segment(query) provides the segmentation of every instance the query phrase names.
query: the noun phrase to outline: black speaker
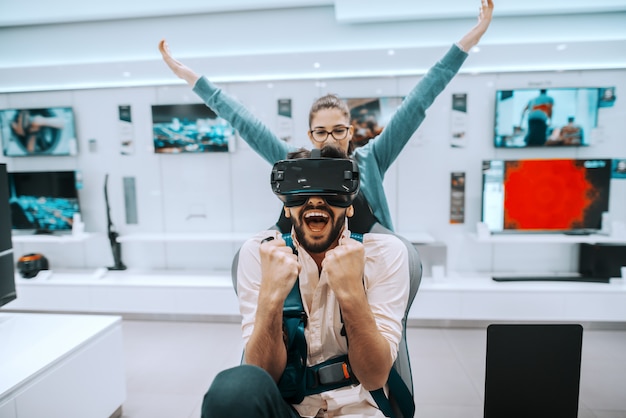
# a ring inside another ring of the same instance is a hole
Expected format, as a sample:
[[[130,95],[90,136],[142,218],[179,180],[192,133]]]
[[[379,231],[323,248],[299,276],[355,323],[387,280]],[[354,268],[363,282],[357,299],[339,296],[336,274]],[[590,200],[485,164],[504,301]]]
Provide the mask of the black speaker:
[[[621,277],[621,267],[626,265],[626,243],[622,244],[600,243],[593,244],[581,243],[579,253],[579,273],[586,277],[602,278]]]
[[[4,251],[12,248],[12,235],[11,214],[10,216],[11,210],[9,204],[9,186],[6,167],[6,164],[0,164],[0,254]]]

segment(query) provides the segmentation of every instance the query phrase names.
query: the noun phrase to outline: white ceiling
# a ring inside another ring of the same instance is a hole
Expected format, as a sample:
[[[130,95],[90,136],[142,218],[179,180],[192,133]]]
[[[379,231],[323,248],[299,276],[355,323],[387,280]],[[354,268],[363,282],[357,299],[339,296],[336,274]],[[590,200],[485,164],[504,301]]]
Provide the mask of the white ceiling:
[[[386,0],[382,2],[355,0],[307,0],[275,1],[235,0],[225,1],[179,0],[175,2],[112,0],[94,3],[76,0],[30,0],[26,8],[21,2],[0,1],[0,92],[11,92],[102,87],[172,84],[179,82],[163,64],[157,50],[158,40],[167,37],[174,55],[217,82],[233,81],[421,74],[475,23],[479,2],[475,0],[441,0],[433,4],[418,0]],[[589,69],[626,68],[626,0],[549,0],[496,0],[494,22],[480,44],[480,52],[473,52],[463,67],[464,72],[556,71]]]

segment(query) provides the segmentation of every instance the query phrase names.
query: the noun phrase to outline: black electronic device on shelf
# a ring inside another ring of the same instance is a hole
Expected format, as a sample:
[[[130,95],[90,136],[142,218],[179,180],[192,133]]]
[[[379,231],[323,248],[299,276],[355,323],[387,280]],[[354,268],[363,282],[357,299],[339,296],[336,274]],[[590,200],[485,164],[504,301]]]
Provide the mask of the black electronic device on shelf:
[[[579,282],[602,283],[609,283],[611,279],[604,277],[585,276],[572,274],[573,275],[551,275],[539,276],[535,275],[523,276],[516,275],[506,276],[493,276],[492,279],[497,282],[518,282],[522,281],[531,282]]]
[[[113,257],[114,261],[114,265],[108,268],[108,270],[126,270],[127,267],[125,265],[122,261],[121,252],[121,244],[117,240],[119,235],[116,231],[111,219],[109,202],[108,195],[108,174],[105,175],[104,193],[106,206],[107,220],[107,230]]]
[[[17,298],[15,278],[13,248],[11,230],[11,222],[9,200],[9,193],[7,175],[6,164],[0,163],[0,307],[16,299]]]

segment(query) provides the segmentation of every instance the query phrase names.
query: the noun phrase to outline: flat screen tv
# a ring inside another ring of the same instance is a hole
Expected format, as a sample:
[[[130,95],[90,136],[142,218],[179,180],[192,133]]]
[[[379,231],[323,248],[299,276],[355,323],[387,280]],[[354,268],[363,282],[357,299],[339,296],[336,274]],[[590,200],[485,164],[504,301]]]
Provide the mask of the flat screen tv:
[[[7,173],[5,164],[0,164],[0,307],[17,298],[15,280],[10,217],[9,213]]]
[[[601,229],[602,213],[608,211],[611,173],[612,165],[610,159],[530,159],[528,160],[493,160],[483,161],[482,174],[482,221],[492,233],[535,232],[585,233],[590,233]]]
[[[50,171],[46,172],[14,172],[8,174],[9,198],[12,230],[32,231],[36,233],[51,233],[67,231],[71,231],[74,215],[80,212],[78,193],[77,171]]]
[[[230,152],[234,151],[236,133],[234,128],[225,120],[217,116],[215,112],[203,104],[176,104],[172,105],[152,105],[153,136],[154,148],[156,153],[199,153]]]
[[[374,98],[349,98],[345,99],[350,111],[351,124],[354,130],[353,138],[351,142],[356,147],[362,146],[366,144],[372,139],[379,135],[403,101],[404,97],[376,97]]]
[[[47,108],[19,109],[6,109],[0,110],[0,130],[2,138],[3,154],[8,157],[35,156],[71,156],[77,154],[77,145],[74,110],[70,107],[51,107]]]
[[[495,109],[495,137],[494,144],[496,148],[516,148],[566,146],[572,147],[589,146],[593,129],[597,127],[598,109],[608,103],[604,97],[607,88],[581,88],[562,88],[498,90],[496,94]]]

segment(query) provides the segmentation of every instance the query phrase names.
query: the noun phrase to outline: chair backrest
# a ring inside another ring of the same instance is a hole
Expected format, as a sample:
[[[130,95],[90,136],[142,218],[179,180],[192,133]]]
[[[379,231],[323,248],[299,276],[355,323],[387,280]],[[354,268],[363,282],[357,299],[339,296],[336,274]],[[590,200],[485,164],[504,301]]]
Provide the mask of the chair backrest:
[[[583,327],[577,324],[493,324],[487,327],[487,339],[484,414],[485,418],[505,417],[509,418],[526,417],[540,418],[555,417],[577,418],[578,414],[579,392]]]
[[[419,253],[414,245],[405,238],[384,227],[380,223],[375,223],[369,232],[374,233],[395,235],[404,243],[407,249],[408,257],[410,287],[408,303],[402,321],[403,330],[401,340],[398,349],[398,354],[393,366],[398,372],[412,396],[414,395],[413,382],[409,354],[406,338],[406,326],[408,314],[421,282],[422,272],[422,263]],[[237,269],[239,254],[238,250],[233,259],[231,270],[231,276],[235,293],[237,290]],[[402,417],[399,407],[394,403],[392,398],[392,406],[397,417]],[[275,225],[270,228],[272,230],[279,230]]]
[[[403,329],[402,338],[399,345],[397,358],[393,366],[395,367],[413,396],[413,384],[408,347],[406,339],[406,325],[408,314],[420,285],[422,274],[422,264],[420,256],[415,246],[405,238],[384,227],[380,224],[376,223],[369,232],[376,233],[391,234],[396,236],[404,243],[407,248],[409,265],[409,270],[410,290],[408,303],[402,321]]]

